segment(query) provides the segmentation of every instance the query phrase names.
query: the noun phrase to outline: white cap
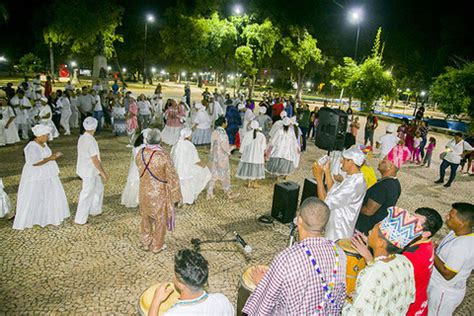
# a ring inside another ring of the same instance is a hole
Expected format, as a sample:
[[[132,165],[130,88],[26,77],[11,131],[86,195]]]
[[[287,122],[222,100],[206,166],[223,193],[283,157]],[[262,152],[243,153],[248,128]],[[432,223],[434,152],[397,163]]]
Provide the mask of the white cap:
[[[258,121],[254,120],[253,120],[250,125],[251,129],[256,129],[260,130],[260,127]]]
[[[35,137],[36,136],[40,136],[50,134],[51,130],[50,126],[39,124],[32,127],[32,131]]]
[[[389,124],[386,128],[386,132],[390,133],[394,133],[396,130],[396,125],[394,124]]]
[[[282,119],[286,117],[287,117],[287,112],[286,111],[282,111],[280,114],[280,116]]]
[[[238,106],[238,110],[241,110],[245,108],[245,105],[242,103],[241,102]]]
[[[267,109],[265,106],[260,106],[259,111],[259,113],[264,114],[266,113]]]
[[[283,121],[283,125],[286,126],[290,126],[291,124],[291,119],[287,117],[284,117],[282,121]]]
[[[183,139],[190,137],[192,134],[192,130],[190,128],[186,127],[187,128],[183,128],[180,132],[180,138]]]
[[[347,159],[353,160],[356,165],[361,167],[365,160],[365,156],[364,154],[358,146],[354,146],[342,152],[342,156]]]
[[[90,116],[86,118],[83,123],[83,126],[86,131],[94,130],[96,129],[98,125],[98,121],[94,117],[90,117]]]

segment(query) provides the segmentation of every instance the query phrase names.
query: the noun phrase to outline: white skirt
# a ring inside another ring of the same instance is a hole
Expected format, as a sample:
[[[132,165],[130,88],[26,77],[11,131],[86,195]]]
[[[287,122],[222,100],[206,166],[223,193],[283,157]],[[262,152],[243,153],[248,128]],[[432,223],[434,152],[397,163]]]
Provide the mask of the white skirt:
[[[192,135],[192,143],[195,145],[202,145],[209,144],[211,143],[211,139],[212,131],[209,127],[209,129],[202,129],[196,128]]]
[[[260,164],[249,163],[240,161],[237,168],[236,177],[245,180],[251,180],[264,179],[265,177],[265,167],[264,163]]]
[[[16,124],[13,121],[9,126],[8,128],[4,128],[4,136],[6,144],[13,144],[21,141],[18,135],[18,132]]]
[[[47,179],[32,181],[20,181],[17,199],[16,215],[12,228],[21,230],[38,225],[42,227],[49,225],[59,225],[64,219],[70,217],[69,208],[65,193],[62,185],[59,176],[55,176]]]
[[[163,142],[171,146],[172,146],[178,141],[181,129],[183,128],[182,126],[174,127],[173,127],[166,125],[162,131],[161,138],[162,136],[162,142]]]
[[[1,186],[0,187],[0,218],[2,218],[9,214],[11,210],[11,204],[10,200],[8,196]],[[1,178],[0,180],[1,182]]]
[[[188,204],[193,204],[202,190],[206,187],[211,178],[211,174],[210,171],[207,167],[203,168],[197,165],[194,165],[185,179],[180,179],[181,192],[183,199],[183,203]]]
[[[136,179],[127,179],[127,182],[123,192],[121,196],[121,205],[123,205],[128,208],[136,208],[138,205],[139,191],[140,181]]]

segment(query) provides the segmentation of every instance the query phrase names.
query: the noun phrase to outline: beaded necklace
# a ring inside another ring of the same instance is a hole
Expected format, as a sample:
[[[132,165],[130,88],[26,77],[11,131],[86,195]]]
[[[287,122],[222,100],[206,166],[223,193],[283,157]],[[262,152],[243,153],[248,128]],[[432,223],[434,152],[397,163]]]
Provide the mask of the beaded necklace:
[[[187,300],[179,301],[173,306],[180,306],[193,305],[200,302],[204,300],[208,297],[208,293],[206,292],[203,293],[203,294],[195,299],[191,300]]]
[[[321,281],[323,292],[324,290],[324,298],[322,302],[317,305],[316,310],[316,314],[320,314],[328,302],[334,305],[337,299],[333,295],[333,291],[335,284],[337,274],[340,263],[339,260],[339,253],[335,243],[331,242],[333,249],[335,253],[335,265],[332,271],[332,279],[327,282],[323,275],[321,267],[318,264],[315,258],[308,247],[304,244],[300,242],[300,245],[309,259],[317,274]]]

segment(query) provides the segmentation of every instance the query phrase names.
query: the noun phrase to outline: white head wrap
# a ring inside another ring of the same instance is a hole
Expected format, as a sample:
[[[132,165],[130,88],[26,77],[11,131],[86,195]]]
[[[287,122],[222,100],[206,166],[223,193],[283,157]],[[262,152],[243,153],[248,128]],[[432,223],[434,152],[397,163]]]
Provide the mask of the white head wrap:
[[[282,121],[283,121],[283,125],[286,126],[290,126],[291,124],[291,119],[287,117],[284,117]]]
[[[48,101],[48,99],[44,96],[43,96],[39,99],[42,101],[47,103]]]
[[[396,125],[394,124],[389,124],[386,129],[386,132],[390,133],[394,133],[396,130]]]
[[[280,114],[281,119],[285,118],[286,116],[287,118],[287,112],[286,111],[282,111]]]
[[[290,118],[292,126],[293,125],[298,126],[299,124],[298,125],[296,116],[294,116]]]
[[[192,135],[192,131],[191,129],[186,127],[187,128],[183,128],[180,132],[180,139],[184,139],[190,137]]]
[[[149,128],[145,128],[147,129],[142,130],[141,134],[143,135],[143,141],[146,145],[146,140],[148,136],[148,133],[152,130]]]
[[[362,166],[365,160],[365,156],[364,154],[358,146],[354,146],[342,152],[342,154],[343,158],[349,159],[354,161],[354,163],[358,166]]]
[[[197,110],[203,109],[204,107],[205,106],[201,103],[197,103],[194,105]]]
[[[129,97],[135,100],[137,100],[137,98],[132,92],[131,94],[130,92]]]
[[[238,110],[240,110],[245,109],[245,105],[241,103],[238,105]]]
[[[88,117],[84,120],[83,125],[84,129],[87,131],[94,130],[96,129],[98,125],[98,120],[93,117]]]
[[[34,136],[38,137],[39,136],[50,134],[51,130],[50,126],[39,124],[32,127],[32,131],[34,135]]]
[[[258,122],[259,121],[253,120],[250,125],[251,129],[255,129],[259,130],[261,129]]]
[[[260,106],[259,111],[260,114],[265,114],[267,110],[268,109],[264,106]]]

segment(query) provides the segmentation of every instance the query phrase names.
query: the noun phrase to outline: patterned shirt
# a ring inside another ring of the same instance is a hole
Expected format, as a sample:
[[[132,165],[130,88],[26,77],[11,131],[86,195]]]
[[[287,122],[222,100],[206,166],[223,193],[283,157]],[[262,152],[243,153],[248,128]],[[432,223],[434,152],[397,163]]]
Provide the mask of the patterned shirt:
[[[315,314],[317,306],[324,302],[325,292],[320,278],[304,249],[302,245],[309,249],[321,269],[323,278],[328,283],[332,281],[336,260],[336,254],[333,247],[335,243],[325,238],[307,238],[278,254],[271,263],[270,267],[245,305],[243,311],[249,315],[310,315]],[[321,313],[325,315],[340,315],[346,294],[345,276],[346,272],[346,257],[343,251],[338,246],[339,264],[335,277],[332,295],[335,300],[334,305],[327,301]]]
[[[394,259],[388,262],[378,261],[362,270],[358,276],[356,286],[356,292],[353,297],[353,304],[346,303],[342,315],[405,315],[411,303],[415,302],[415,291],[414,270],[412,265],[408,259],[402,255],[397,255]]]

